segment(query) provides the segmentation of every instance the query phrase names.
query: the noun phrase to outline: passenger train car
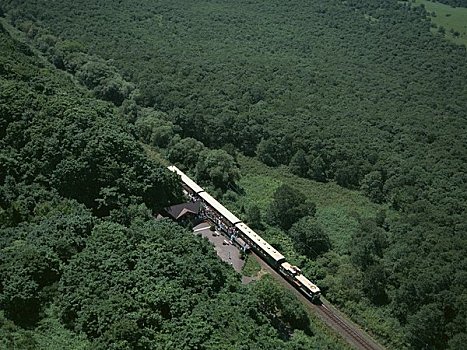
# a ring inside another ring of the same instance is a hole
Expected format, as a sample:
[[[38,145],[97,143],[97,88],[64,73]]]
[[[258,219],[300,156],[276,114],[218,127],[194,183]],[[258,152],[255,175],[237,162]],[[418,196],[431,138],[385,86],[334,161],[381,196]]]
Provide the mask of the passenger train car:
[[[260,236],[209,194],[201,187],[175,166],[168,166],[169,170],[179,175],[181,179],[183,188],[187,195],[203,202],[205,206],[205,214],[213,223],[227,234],[235,237],[239,237],[264,260],[275,269],[307,297],[314,302],[318,302],[321,294],[320,289],[302,274],[300,269],[287,262],[284,256],[267,242]]]

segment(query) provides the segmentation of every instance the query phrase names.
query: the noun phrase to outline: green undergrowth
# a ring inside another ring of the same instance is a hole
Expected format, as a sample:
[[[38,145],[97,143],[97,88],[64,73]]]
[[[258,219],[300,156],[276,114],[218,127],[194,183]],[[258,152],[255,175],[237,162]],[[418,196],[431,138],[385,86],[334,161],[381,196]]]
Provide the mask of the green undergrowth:
[[[252,158],[240,157],[239,161],[242,173],[240,184],[246,194],[240,197],[237,203],[238,207],[247,208],[256,204],[264,214],[272,198],[273,193],[281,184],[285,183],[290,185],[304,193],[308,199],[316,203],[317,207],[316,219],[323,227],[329,235],[335,250],[342,253],[348,245],[351,235],[357,228],[357,217],[367,218],[375,217],[378,211],[386,207],[372,203],[364,196],[357,191],[345,189],[334,183],[320,183],[312,180],[301,178],[291,174],[286,167],[272,168]],[[275,240],[279,239],[272,229],[266,230],[265,235]],[[283,241],[280,245],[287,249],[288,244]]]
[[[252,277],[256,276],[261,270],[261,266],[260,265],[256,260],[255,258],[250,255],[247,255],[246,258],[245,264],[242,270],[242,274],[245,276]]]

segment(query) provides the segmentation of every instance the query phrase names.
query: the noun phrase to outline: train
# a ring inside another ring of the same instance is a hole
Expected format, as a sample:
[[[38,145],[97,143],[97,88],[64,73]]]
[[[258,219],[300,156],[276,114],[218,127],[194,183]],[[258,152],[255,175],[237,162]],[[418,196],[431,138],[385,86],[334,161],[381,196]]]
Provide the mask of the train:
[[[213,222],[218,228],[233,238],[239,238],[243,243],[243,249],[247,248],[252,250],[272,267],[312,302],[319,303],[321,294],[320,288],[303,275],[299,268],[287,262],[284,256],[247,225],[239,218],[232,213],[183,172],[175,166],[172,165],[167,168],[179,176],[184,190],[190,197],[203,202],[206,209],[205,213],[209,220]]]

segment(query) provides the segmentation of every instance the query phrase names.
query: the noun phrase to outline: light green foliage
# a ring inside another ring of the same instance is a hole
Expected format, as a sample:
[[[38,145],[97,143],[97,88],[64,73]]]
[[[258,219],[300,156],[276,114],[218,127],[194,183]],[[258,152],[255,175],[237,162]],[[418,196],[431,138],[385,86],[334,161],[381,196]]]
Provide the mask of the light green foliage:
[[[350,302],[358,303],[363,296],[362,287],[362,273],[354,267],[355,266],[344,260],[336,262],[338,266],[333,274],[330,274],[323,279],[320,285],[324,290],[329,289],[327,296],[329,298],[335,302],[342,304]]]
[[[250,255],[247,255],[246,258],[245,264],[242,270],[242,274],[246,276],[250,276],[251,277],[256,276],[261,269],[261,265],[257,262],[255,258]]]
[[[141,140],[147,144],[157,147],[167,147],[173,138],[175,134],[174,129],[174,125],[170,121],[166,120],[167,116],[163,113],[157,112],[153,112],[142,116],[136,120],[135,125],[137,133]]]
[[[321,183],[291,175],[280,168],[270,168],[252,159],[239,156],[239,161],[242,171],[242,177],[239,183],[246,193],[245,197],[240,198],[238,204],[247,208],[252,205],[257,205],[262,211],[266,211],[273,199],[273,194],[278,187],[285,182],[305,194],[306,200],[316,202],[316,220],[330,236],[332,245],[340,251],[346,251],[350,237],[357,228],[358,224],[355,215],[366,217],[375,216],[378,210],[378,206],[372,203],[366,198],[355,191],[346,190],[332,183]]]
[[[438,26],[438,28],[434,28],[432,32],[439,32],[440,28],[444,28],[444,33],[447,39],[457,44],[465,45],[467,46],[467,7],[452,7],[447,4],[443,4],[435,1],[419,0],[415,0],[416,5],[423,5],[429,14],[436,14],[430,16],[430,20]]]
[[[352,245],[351,244],[351,237],[358,229],[358,221],[355,216],[355,212],[351,209],[353,208],[346,205],[332,205],[324,207],[318,207],[316,217],[317,222],[319,223],[328,234],[332,244],[333,248],[336,252],[343,253],[348,251]],[[373,208],[366,208],[368,214],[371,213]]]

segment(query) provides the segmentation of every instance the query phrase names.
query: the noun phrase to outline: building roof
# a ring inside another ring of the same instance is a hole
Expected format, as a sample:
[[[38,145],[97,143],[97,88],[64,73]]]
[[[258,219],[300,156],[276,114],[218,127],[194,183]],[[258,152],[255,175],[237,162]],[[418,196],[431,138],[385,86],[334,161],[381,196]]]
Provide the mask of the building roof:
[[[201,206],[201,202],[197,201],[198,202],[189,202],[180,204],[165,208],[165,211],[173,218],[177,220],[181,218],[187,214],[192,214],[196,215],[200,212]]]

